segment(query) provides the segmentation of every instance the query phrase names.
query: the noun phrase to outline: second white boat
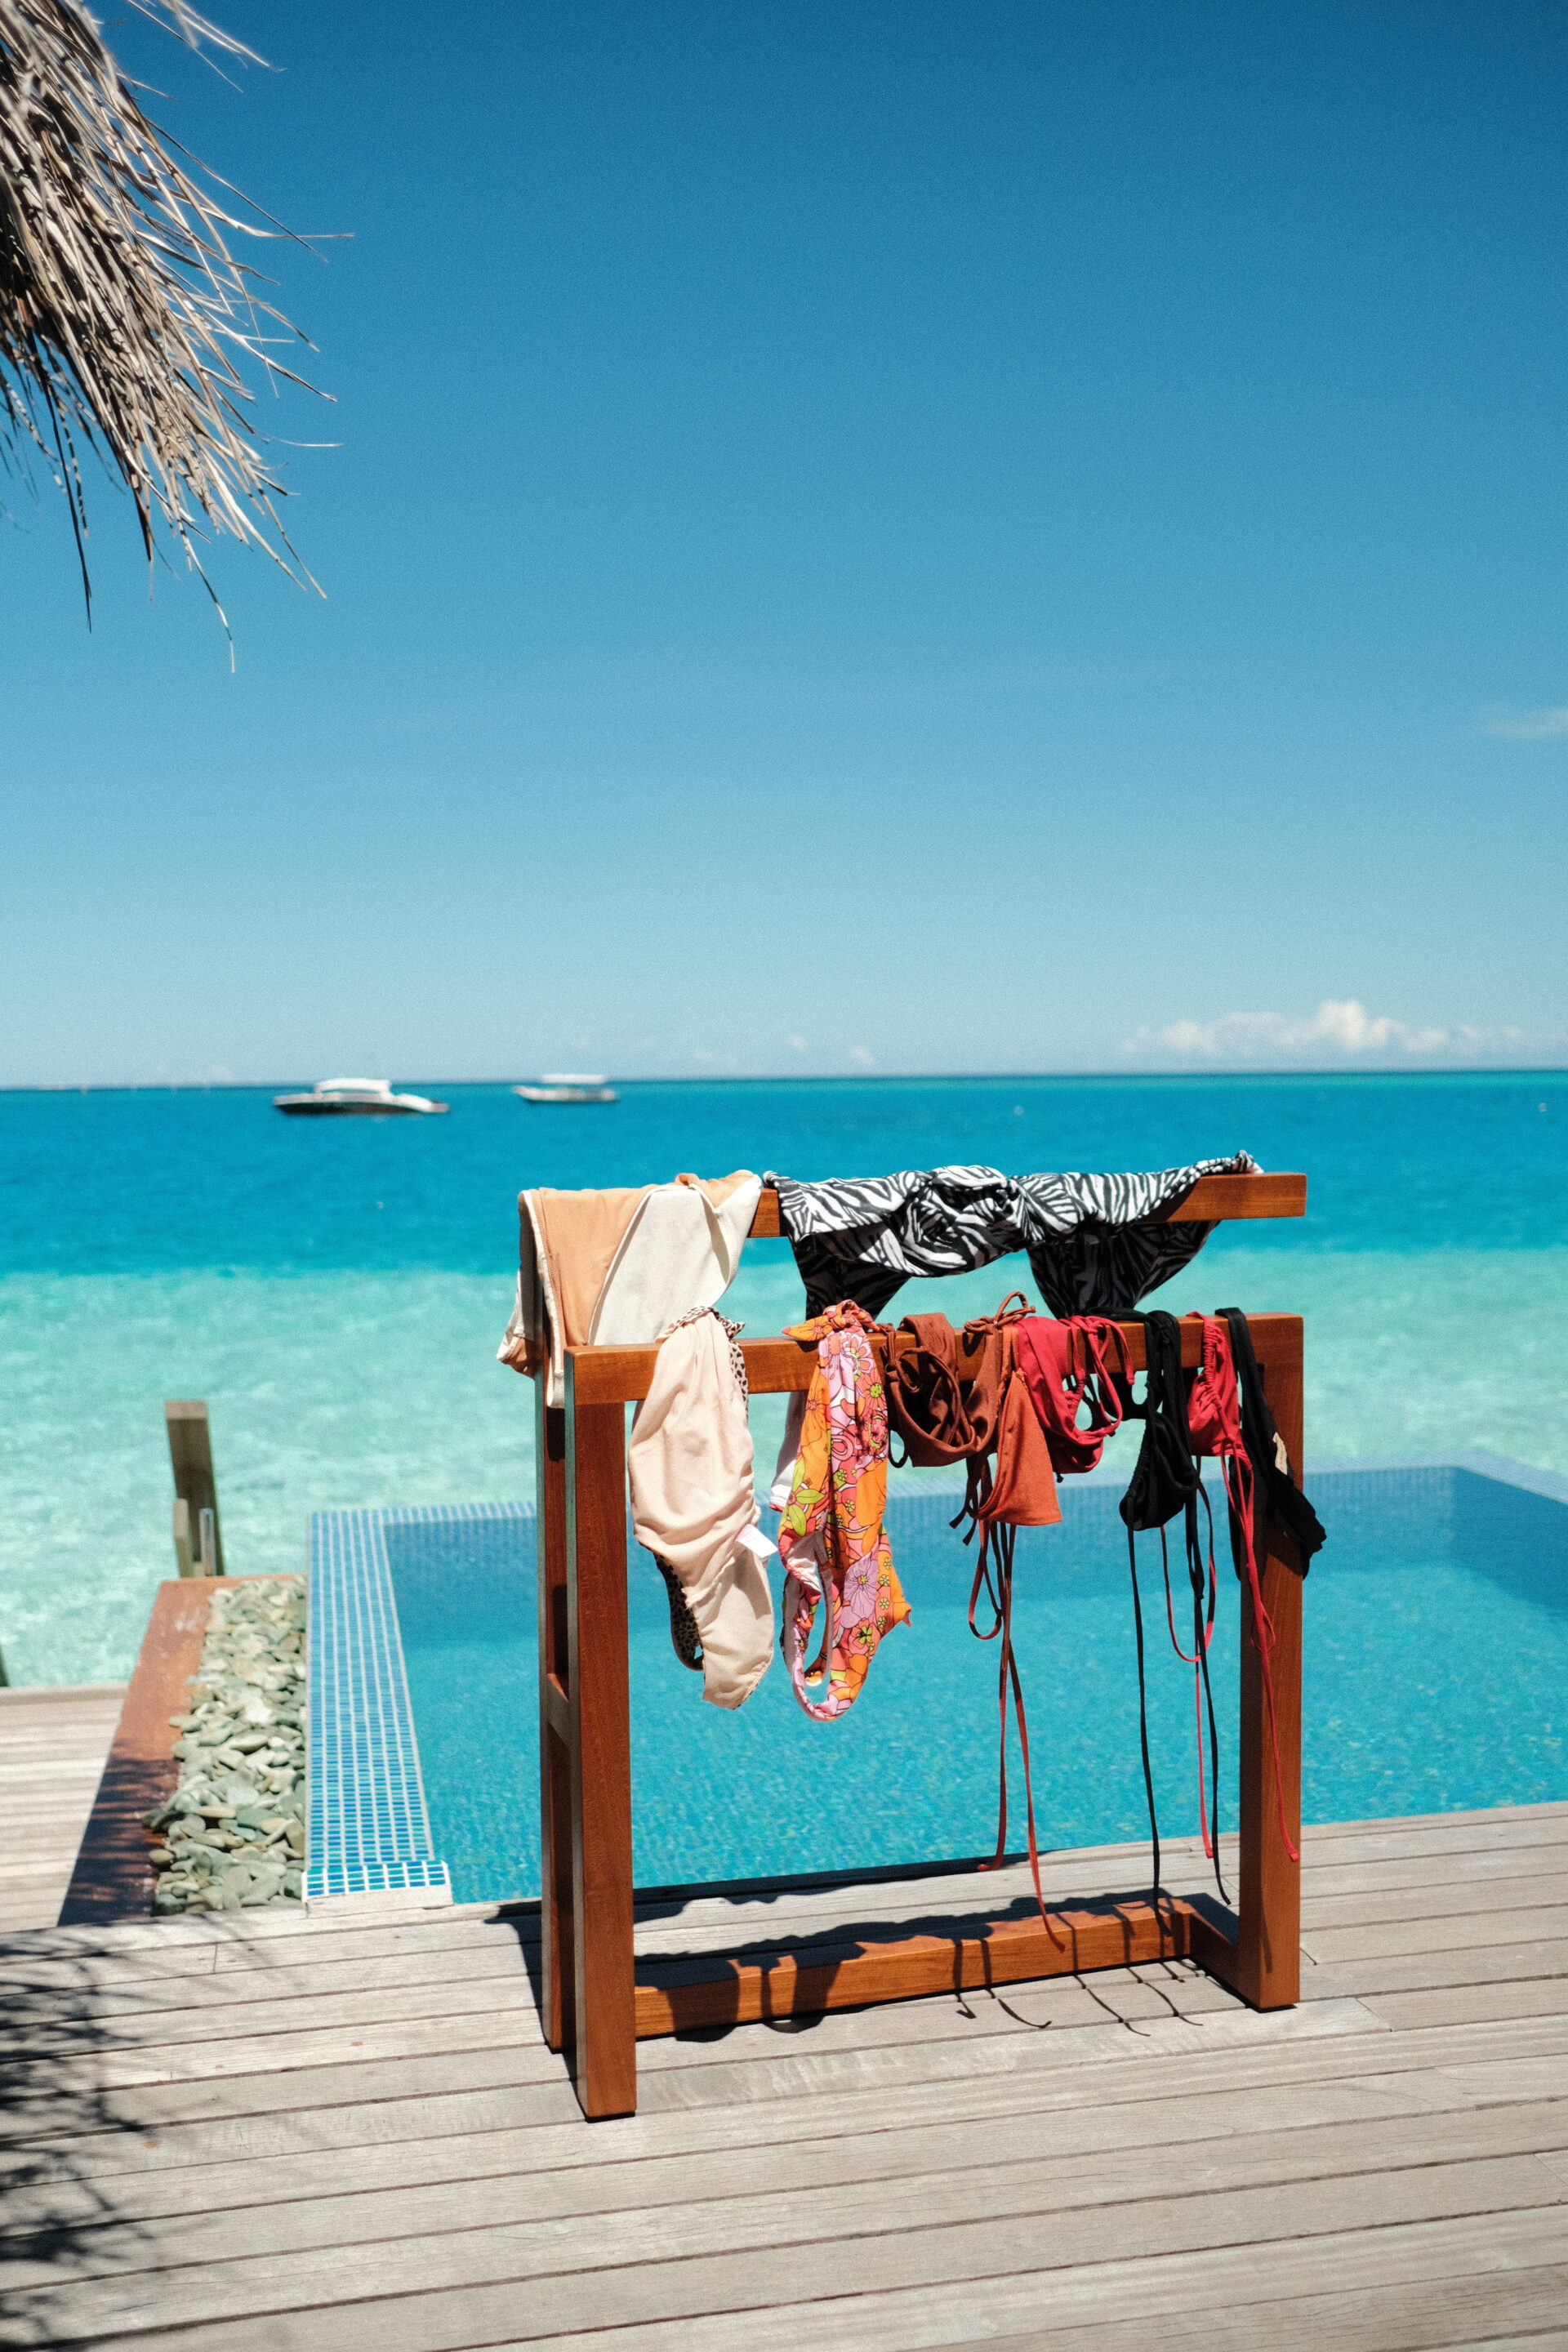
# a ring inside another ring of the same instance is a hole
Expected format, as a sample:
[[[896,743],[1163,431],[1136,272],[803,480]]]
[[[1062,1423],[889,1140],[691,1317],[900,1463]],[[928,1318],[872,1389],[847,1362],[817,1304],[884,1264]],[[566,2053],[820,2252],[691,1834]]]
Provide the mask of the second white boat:
[[[618,1099],[616,1092],[607,1085],[602,1074],[543,1074],[536,1083],[514,1085],[512,1091],[524,1100],[538,1104],[612,1104]]]

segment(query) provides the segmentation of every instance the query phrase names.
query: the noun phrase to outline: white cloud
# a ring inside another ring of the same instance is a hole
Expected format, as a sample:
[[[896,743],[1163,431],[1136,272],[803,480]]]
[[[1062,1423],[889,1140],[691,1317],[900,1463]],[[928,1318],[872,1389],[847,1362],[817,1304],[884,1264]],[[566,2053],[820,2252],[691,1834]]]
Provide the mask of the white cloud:
[[[858,1066],[868,1070],[876,1068],[876,1057],[864,1045],[857,1045],[849,1048],[849,1059]]]
[[[1478,731],[1494,738],[1514,740],[1541,740],[1568,736],[1568,706],[1552,707],[1533,710],[1513,710],[1505,706],[1498,706],[1488,711]]]
[[[1205,1023],[1186,1017],[1162,1027],[1144,1026],[1123,1043],[1123,1055],[1143,1062],[1259,1067],[1297,1065],[1314,1066],[1376,1062],[1383,1065],[1462,1064],[1520,1059],[1526,1045],[1560,1055],[1565,1041],[1561,1037],[1528,1039],[1524,1031],[1511,1027],[1415,1025],[1390,1014],[1370,1014],[1357,1000],[1325,1000],[1311,1017],[1234,1012]]]
[[[807,1041],[799,1035],[791,1035],[785,1040],[788,1045],[795,1054],[803,1054],[809,1050]]]

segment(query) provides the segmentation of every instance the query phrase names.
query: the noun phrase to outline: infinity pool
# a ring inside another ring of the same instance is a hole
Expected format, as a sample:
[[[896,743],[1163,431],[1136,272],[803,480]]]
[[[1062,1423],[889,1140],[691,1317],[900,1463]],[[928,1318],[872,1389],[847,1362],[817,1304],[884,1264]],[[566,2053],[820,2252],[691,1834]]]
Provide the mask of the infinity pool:
[[[1568,1798],[1568,1506],[1544,1475],[1447,1465],[1321,1470],[1308,1482],[1331,1540],[1312,1566],[1305,1591],[1304,1817],[1321,1822]],[[888,1526],[914,1620],[884,1642],[858,1706],[837,1724],[816,1725],[798,1712],[778,1660],[752,1700],[734,1716],[707,1706],[670,1648],[661,1579],[635,1546],[629,1556],[635,1863],[641,1885],[881,1864],[988,1853],[995,1837],[996,1656],[967,1631],[971,1558],[949,1529],[951,1494],[904,1491],[890,1501]],[[517,1506],[479,1519],[404,1512],[381,1517],[433,1843],[460,1902],[538,1893],[533,1515]],[[1133,1636],[1119,1478],[1063,1484],[1064,1525],[1019,1536],[1015,1634],[1026,1688],[1041,1843],[1062,1846],[1141,1838],[1148,1825],[1138,1755]],[[1191,1673],[1171,1654],[1154,1537],[1139,1547],[1149,1644],[1152,1740],[1162,1828],[1175,1835],[1196,1828]],[[1214,1644],[1226,1826],[1234,1826],[1237,1591],[1221,1527],[1221,1630]]]

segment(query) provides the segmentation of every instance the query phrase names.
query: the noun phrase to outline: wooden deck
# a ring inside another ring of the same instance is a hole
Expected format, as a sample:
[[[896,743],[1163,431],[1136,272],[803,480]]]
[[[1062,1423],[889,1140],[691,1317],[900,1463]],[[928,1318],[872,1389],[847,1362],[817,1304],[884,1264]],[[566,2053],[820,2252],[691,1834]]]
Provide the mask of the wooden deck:
[[[1307,1835],[1303,2005],[1260,2016],[1183,1963],[916,2000],[791,2026],[746,2025],[641,2044],[639,2114],[590,2126],[536,2021],[537,1914],[458,1911],[363,1926],[279,1910],[216,1919],[15,1932],[0,1939],[5,1991],[6,2346],[135,2345],[149,2352],[449,2352],[470,2347],[568,2346],[577,2352],[1132,2352],[1196,2344],[1244,2352],[1394,2352],[1484,2345],[1531,2352],[1568,2341],[1568,1805],[1317,1828]],[[639,1948],[667,1952],[996,1910],[1020,1890],[1018,1875],[861,1883],[644,1906]],[[1061,1858],[1050,1875],[1063,1896],[1136,1884],[1142,1849]],[[1171,1884],[1199,1885],[1191,1851],[1177,1852]]]
[[[57,1920],[125,1696],[125,1684],[58,1688],[0,1689],[0,1818],[5,1823],[4,1845],[0,1847],[0,1932],[49,1926]]]

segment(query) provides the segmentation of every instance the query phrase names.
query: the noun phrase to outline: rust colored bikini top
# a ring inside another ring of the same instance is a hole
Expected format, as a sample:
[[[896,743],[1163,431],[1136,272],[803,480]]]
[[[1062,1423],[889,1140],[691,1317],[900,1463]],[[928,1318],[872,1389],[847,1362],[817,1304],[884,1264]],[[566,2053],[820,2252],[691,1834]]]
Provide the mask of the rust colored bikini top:
[[[927,1467],[967,1464],[969,1475],[963,1514],[980,1527],[1057,1524],[1061,1516],[1050,1455],[1016,1347],[1019,1326],[1031,1310],[1021,1294],[1014,1294],[993,1315],[972,1319],[959,1331],[941,1314],[909,1316],[894,1330],[881,1326],[886,1343],[886,1385],[889,1427],[902,1438],[907,1464]]]

